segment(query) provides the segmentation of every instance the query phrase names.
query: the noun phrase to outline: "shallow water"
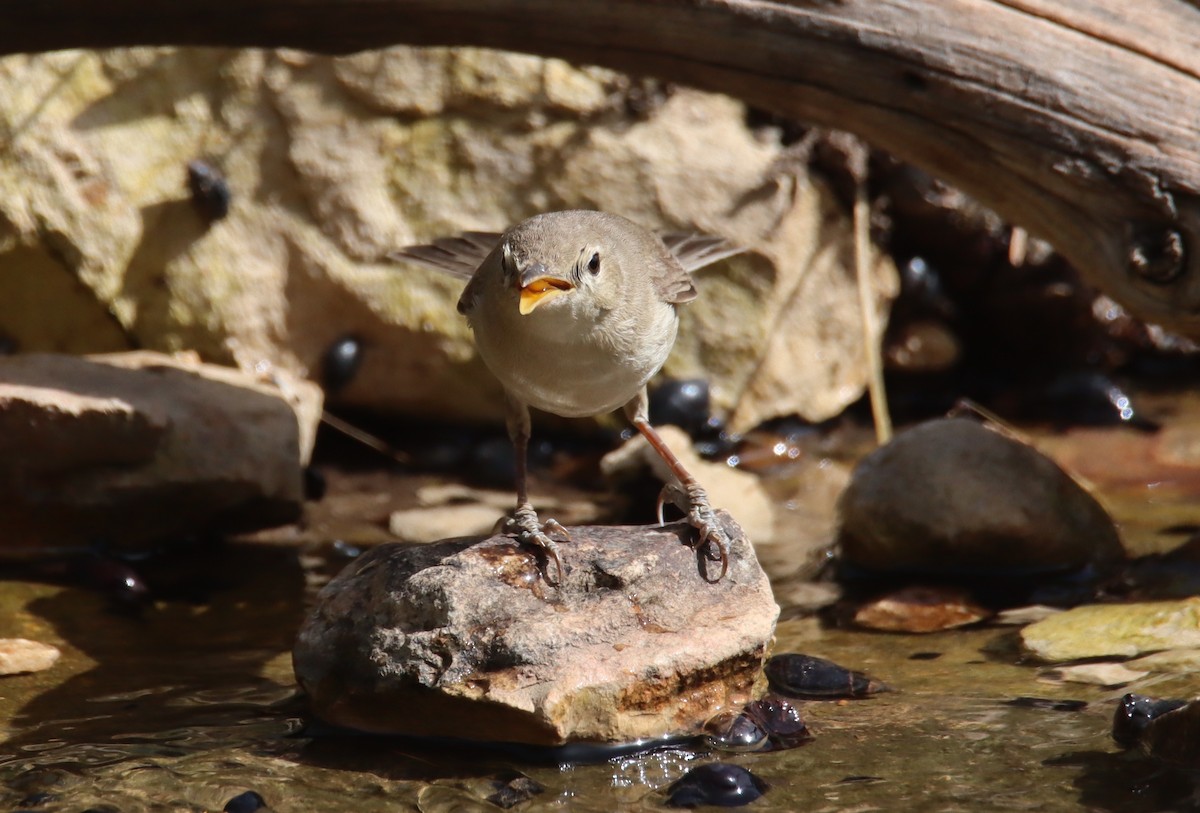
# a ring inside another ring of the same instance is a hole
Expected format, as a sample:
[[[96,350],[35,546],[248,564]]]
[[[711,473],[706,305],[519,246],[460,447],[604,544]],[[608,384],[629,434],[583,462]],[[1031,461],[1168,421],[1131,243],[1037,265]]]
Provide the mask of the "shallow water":
[[[662,810],[665,787],[696,763],[719,758],[702,750],[675,748],[588,765],[562,766],[409,741],[335,734],[311,724],[292,680],[289,654],[293,636],[313,592],[348,560],[331,539],[367,542],[382,538],[377,520],[409,499],[419,479],[355,473],[305,527],[185,552],[147,566],[146,578],[165,597],[138,614],[120,610],[98,591],[16,578],[0,582],[0,637],[27,637],[60,646],[63,660],[46,672],[0,679],[0,806],[6,809],[154,811],[219,810],[242,790],[255,790],[277,811],[496,810],[486,799],[516,769],[545,787],[519,810]],[[1108,735],[1117,698],[1127,690],[1168,697],[1200,695],[1200,673],[1152,677],[1118,690],[1042,679],[1038,665],[1021,661],[1014,628],[984,627],[922,636],[894,635],[824,627],[816,620],[785,613],[775,649],[820,655],[869,673],[897,689],[869,700],[803,702],[800,708],[816,739],[795,751],[719,757],[750,768],[772,787],[751,809],[763,811],[902,810],[924,811],[1047,810],[1147,811],[1200,808],[1200,781],[1195,774],[1168,769],[1117,748]],[[1131,455],[1151,441],[1126,430],[1091,430],[1074,444],[1068,435],[1042,439],[1098,485],[1134,548],[1144,552],[1165,549],[1185,539],[1174,526],[1198,521],[1195,481],[1184,476],[1200,464],[1175,459],[1157,482],[1128,476],[1130,465],[1110,466],[1080,448]],[[1082,711],[1009,704],[1019,696],[1086,701]],[[1096,477],[1106,471],[1122,471],[1121,479]]]

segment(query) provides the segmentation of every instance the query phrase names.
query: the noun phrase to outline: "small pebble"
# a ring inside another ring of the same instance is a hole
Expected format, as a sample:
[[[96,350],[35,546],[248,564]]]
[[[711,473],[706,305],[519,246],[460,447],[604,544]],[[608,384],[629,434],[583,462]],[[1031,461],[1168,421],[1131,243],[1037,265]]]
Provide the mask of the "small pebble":
[[[117,558],[97,550],[93,550],[71,561],[68,570],[81,584],[104,592],[120,607],[134,611],[140,610],[152,601],[152,592],[139,573],[129,565]]]
[[[704,727],[704,740],[706,745],[713,749],[736,753],[761,751],[766,749],[769,743],[768,733],[754,718],[743,711],[728,710],[720,713],[707,721]]]
[[[535,796],[545,792],[545,787],[528,776],[514,771],[495,777],[492,781],[497,790],[487,797],[487,801],[503,809],[508,809],[529,800]]]
[[[798,710],[786,699],[771,697],[766,697],[747,704],[744,713],[755,721],[767,734],[769,742],[769,750],[787,750],[809,743],[813,738]]]
[[[232,198],[232,194],[227,182],[220,170],[207,161],[196,159],[187,164],[187,185],[196,209],[210,222],[220,220],[228,214]]]
[[[21,638],[0,639],[0,675],[9,675],[42,671],[54,665],[60,657],[60,651],[54,646]]]
[[[223,808],[224,813],[252,813],[268,806],[262,796],[254,791],[248,790],[230,799]]]
[[[649,410],[651,422],[657,425],[668,424],[677,426],[692,436],[702,433],[708,428],[710,417],[710,395],[708,383],[701,379],[688,379],[684,380],[667,380],[658,385],[649,396]]]
[[[340,391],[351,382],[361,366],[364,348],[361,340],[354,336],[348,335],[337,339],[327,348],[322,360],[322,382],[326,393],[333,394]]]
[[[712,763],[693,768],[668,788],[666,804],[671,807],[692,808],[707,805],[726,807],[743,806],[761,797],[767,791],[768,785],[748,770],[740,766],[720,763]]]
[[[860,672],[852,671],[826,659],[797,653],[788,653],[771,657],[765,667],[765,673],[773,690],[790,696],[817,698],[861,698],[888,691],[889,687]]]

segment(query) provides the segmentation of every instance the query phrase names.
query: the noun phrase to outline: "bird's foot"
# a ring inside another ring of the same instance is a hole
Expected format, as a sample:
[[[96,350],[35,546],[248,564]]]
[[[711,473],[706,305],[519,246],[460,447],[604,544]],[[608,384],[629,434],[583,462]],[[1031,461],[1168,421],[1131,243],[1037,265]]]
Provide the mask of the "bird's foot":
[[[710,561],[721,563],[721,571],[715,579],[707,579],[711,582],[719,582],[728,570],[731,540],[712,508],[705,490],[697,482],[684,486],[674,483],[667,483],[660,493],[657,506],[658,523],[663,525],[663,508],[666,502],[671,502],[683,511],[688,521],[698,532],[696,547]]]
[[[558,521],[551,519],[541,522],[532,506],[527,502],[518,507],[506,524],[507,531],[516,535],[521,543],[533,545],[541,549],[548,560],[554,564],[557,577],[552,581],[548,576],[548,569],[543,575],[547,582],[555,587],[561,585],[564,573],[556,542],[547,534],[552,532],[568,542],[570,537],[567,531]]]

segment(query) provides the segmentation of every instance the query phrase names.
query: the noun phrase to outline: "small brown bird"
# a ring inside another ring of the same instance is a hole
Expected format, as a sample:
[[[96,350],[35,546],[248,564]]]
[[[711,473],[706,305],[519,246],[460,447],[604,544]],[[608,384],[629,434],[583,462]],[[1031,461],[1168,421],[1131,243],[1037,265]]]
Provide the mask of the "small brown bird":
[[[665,487],[659,502],[660,522],[664,498],[680,506],[699,533],[697,546],[714,546],[721,563],[720,580],[727,570],[730,540],[710,506],[706,492],[669,449],[648,421],[647,381],[663,366],[675,341],[678,322],[677,306],[696,298],[691,272],[741,251],[720,238],[692,234],[659,236],[624,218],[600,212],[576,210],[538,214],[501,234],[474,232],[400,250],[394,255],[469,280],[457,306],[471,324],[479,354],[505,389],[508,405],[507,426],[516,451],[517,508],[509,525],[521,541],[539,546],[554,561],[560,583],[563,571],[553,534],[569,539],[565,529],[552,518],[542,524],[527,497],[526,457],[531,428],[529,406],[565,417],[588,417],[620,409],[668,465],[679,482]]]

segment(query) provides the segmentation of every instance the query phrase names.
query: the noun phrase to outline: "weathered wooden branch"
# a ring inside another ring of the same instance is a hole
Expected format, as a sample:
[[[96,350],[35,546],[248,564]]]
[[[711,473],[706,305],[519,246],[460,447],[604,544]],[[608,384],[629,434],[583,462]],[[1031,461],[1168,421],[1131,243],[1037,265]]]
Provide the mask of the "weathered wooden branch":
[[[725,92],[780,114],[849,130],[951,182],[1052,243],[1100,287],[1144,317],[1200,337],[1200,7],[1192,0],[671,0],[106,0],[39,0],[0,7],[0,53],[143,44],[289,46],[323,52],[345,52],[398,43],[482,45],[549,55],[660,77]]]

